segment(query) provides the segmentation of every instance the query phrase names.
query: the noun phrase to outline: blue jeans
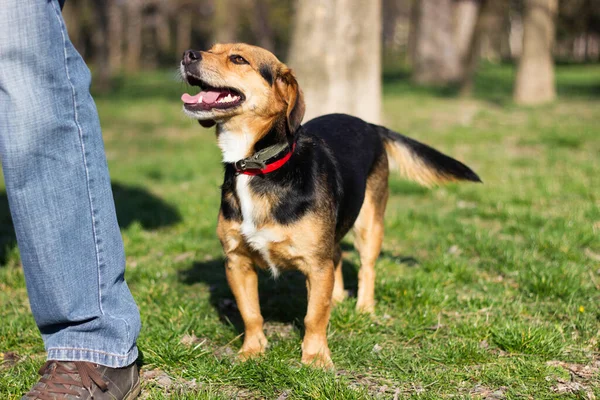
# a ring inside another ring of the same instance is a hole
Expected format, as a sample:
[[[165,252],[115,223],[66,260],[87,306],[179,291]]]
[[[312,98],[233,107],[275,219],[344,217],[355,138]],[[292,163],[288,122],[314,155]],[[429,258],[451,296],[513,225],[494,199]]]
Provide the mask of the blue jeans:
[[[0,7],[0,153],[8,198],[21,256],[32,311],[43,338],[49,359],[93,362],[111,367],[122,367],[130,364],[137,359],[136,340],[141,326],[139,311],[124,279],[125,255],[116,215],[97,111],[89,90],[91,78],[88,68],[69,40],[58,0],[2,0]]]

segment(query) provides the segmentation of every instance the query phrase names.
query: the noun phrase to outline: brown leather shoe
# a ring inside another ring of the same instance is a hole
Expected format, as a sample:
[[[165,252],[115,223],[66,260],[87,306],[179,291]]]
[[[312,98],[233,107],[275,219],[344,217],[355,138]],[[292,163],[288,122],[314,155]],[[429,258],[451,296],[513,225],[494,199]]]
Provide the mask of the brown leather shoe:
[[[73,399],[116,400],[131,400],[138,397],[140,390],[140,383],[138,369],[135,363],[127,367],[121,368],[111,368],[87,362],[51,361],[46,362],[38,372],[43,376],[21,400],[56,400],[60,399],[69,400]]]

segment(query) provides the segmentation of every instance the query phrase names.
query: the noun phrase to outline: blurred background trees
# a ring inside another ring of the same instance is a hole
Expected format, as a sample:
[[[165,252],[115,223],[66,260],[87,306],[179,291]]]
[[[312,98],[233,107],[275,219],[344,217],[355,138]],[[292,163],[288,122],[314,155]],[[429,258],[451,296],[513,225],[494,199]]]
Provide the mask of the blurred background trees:
[[[176,68],[182,52],[188,48],[205,49],[215,42],[242,41],[267,48],[297,71],[308,100],[309,109],[319,102],[319,110],[342,111],[360,115],[367,108],[371,109],[362,117],[377,122],[379,111],[381,69],[410,71],[410,78],[418,84],[457,88],[457,93],[467,96],[471,93],[473,79],[481,62],[507,62],[518,66],[514,88],[514,101],[532,105],[552,100],[555,96],[553,66],[557,62],[582,63],[600,62],[600,1],[596,0],[118,0],[67,0],[64,13],[72,40],[94,69],[96,90],[110,91],[114,77],[124,73],[134,73],[142,69]]]

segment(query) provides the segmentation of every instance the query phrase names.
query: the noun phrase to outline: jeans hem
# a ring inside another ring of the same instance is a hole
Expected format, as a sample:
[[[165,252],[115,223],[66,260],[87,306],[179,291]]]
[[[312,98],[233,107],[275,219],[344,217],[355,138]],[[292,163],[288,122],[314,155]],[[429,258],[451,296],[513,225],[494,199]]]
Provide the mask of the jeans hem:
[[[138,356],[138,350],[135,346],[130,352],[124,355],[115,354],[103,351],[78,348],[51,348],[47,350],[48,355],[47,360],[68,361],[79,361],[90,362],[113,368],[119,368],[129,366],[137,360]]]

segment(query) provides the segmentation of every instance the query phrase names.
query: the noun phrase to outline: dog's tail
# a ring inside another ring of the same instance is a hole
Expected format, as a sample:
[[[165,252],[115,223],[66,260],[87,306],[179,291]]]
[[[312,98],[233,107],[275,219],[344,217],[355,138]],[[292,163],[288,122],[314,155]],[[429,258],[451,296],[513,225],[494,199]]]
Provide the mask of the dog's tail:
[[[458,181],[463,181],[482,182],[478,175],[468,167],[462,163],[424,144],[380,126],[376,126],[377,130],[382,138],[384,143],[391,169],[397,170],[406,178],[417,182],[425,186],[433,186],[449,182]]]

